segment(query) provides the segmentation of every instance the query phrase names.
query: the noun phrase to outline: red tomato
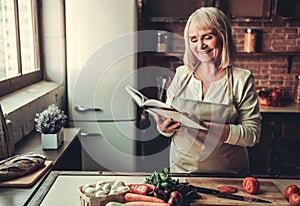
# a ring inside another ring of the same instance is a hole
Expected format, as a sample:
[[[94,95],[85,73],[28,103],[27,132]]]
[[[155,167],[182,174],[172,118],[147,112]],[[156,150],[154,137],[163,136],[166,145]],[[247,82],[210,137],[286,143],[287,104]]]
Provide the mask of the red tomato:
[[[287,186],[284,192],[285,197],[288,199],[289,199],[289,197],[292,193],[296,193],[300,191],[300,190],[297,185],[291,185]]]
[[[272,100],[277,100],[279,96],[279,92],[274,89],[275,90],[272,90],[271,94]]]
[[[176,191],[172,191],[170,195],[170,197],[168,201],[168,204],[172,206],[181,206],[183,201],[183,198],[180,192]]]
[[[179,196],[181,194],[177,191],[172,191],[170,195],[170,197],[174,197],[175,198]]]
[[[224,186],[218,187],[218,190],[221,192],[233,193],[237,192],[237,188],[231,186],[225,185]]]
[[[252,177],[245,177],[243,181],[243,185],[242,183],[243,188],[245,191],[246,192],[250,194],[254,194],[259,192],[259,188],[260,186],[259,182],[256,178]]]
[[[290,206],[300,206],[300,195],[296,193],[292,193],[289,197],[289,200]]]
[[[148,184],[128,184],[127,186],[129,187],[130,191],[131,192],[136,194],[147,195],[149,192],[154,191],[156,190],[156,186]]]

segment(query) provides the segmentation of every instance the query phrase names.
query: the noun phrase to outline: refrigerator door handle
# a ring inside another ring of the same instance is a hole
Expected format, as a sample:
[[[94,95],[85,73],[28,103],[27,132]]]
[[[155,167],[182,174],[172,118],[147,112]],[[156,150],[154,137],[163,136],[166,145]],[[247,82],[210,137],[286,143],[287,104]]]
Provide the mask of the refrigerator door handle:
[[[80,135],[81,137],[94,136],[98,136],[102,137],[103,136],[99,133],[90,133],[82,131],[81,130]]]
[[[90,108],[80,105],[76,105],[74,109],[78,112],[82,112],[97,111],[104,111],[100,108]]]

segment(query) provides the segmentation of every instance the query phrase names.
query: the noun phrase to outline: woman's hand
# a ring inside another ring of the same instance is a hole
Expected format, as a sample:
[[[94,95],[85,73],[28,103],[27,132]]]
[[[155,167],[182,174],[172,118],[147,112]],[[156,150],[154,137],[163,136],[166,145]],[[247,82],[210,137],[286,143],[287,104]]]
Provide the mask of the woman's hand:
[[[172,118],[162,119],[159,115],[152,113],[150,113],[153,117],[155,120],[157,124],[158,129],[162,132],[165,133],[172,133],[176,131],[180,130],[181,123],[179,122],[174,122]]]

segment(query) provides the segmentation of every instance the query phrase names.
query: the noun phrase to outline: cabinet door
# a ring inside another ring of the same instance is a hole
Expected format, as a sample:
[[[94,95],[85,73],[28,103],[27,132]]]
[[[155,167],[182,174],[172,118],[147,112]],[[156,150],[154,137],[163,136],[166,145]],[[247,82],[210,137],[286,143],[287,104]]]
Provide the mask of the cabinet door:
[[[275,168],[277,173],[280,175],[288,176],[287,175],[299,176],[300,172],[300,161],[299,157],[300,145],[299,130],[300,118],[300,114],[286,114],[277,118],[281,121],[281,135],[279,140],[277,140],[279,145],[277,148],[277,160],[276,164],[277,168]]]
[[[143,0],[142,5],[142,7],[143,15],[149,17],[165,17],[180,18],[184,18],[188,17],[191,13],[202,6],[204,6],[208,5],[207,0],[155,0]]]
[[[300,17],[300,12],[299,14],[300,6],[300,1],[298,0],[277,0],[276,9],[276,14],[279,18],[284,19],[299,19]]]
[[[217,1],[216,6],[218,7],[226,13],[229,17],[234,18],[270,18],[271,16],[271,0],[253,0],[249,1],[233,0],[221,0]]]
[[[136,136],[135,131],[135,122],[77,122],[78,126],[80,126],[81,130],[79,134],[79,139],[82,146],[82,170],[106,170],[126,172],[131,172],[136,171],[136,159],[135,152],[136,148],[135,139]]]

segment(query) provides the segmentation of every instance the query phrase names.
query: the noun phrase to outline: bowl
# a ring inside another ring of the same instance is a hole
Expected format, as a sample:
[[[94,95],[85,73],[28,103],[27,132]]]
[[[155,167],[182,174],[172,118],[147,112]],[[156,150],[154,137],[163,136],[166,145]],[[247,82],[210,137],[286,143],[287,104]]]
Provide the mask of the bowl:
[[[282,96],[281,91],[277,88],[272,88],[266,87],[259,90],[257,90],[258,96],[258,102],[260,105],[271,106],[281,106],[281,102]]]
[[[130,192],[129,187],[126,191],[115,193],[116,194],[107,195],[99,197],[92,196],[85,193],[84,188],[88,186],[92,188],[96,188],[97,183],[93,184],[91,184],[79,187],[80,203],[81,206],[105,206],[107,203],[112,202],[126,203],[125,197],[126,193]],[[113,184],[117,181],[108,181],[106,182],[101,182],[101,184],[106,184],[115,185]]]

